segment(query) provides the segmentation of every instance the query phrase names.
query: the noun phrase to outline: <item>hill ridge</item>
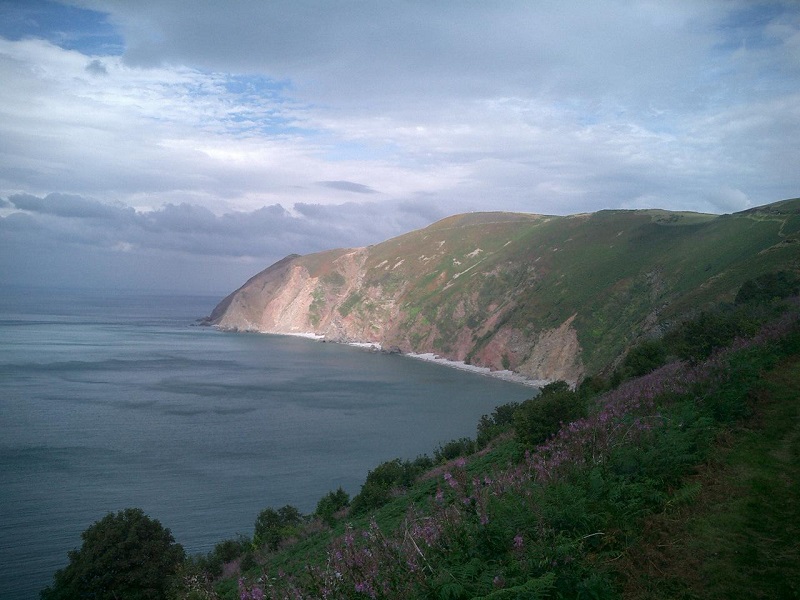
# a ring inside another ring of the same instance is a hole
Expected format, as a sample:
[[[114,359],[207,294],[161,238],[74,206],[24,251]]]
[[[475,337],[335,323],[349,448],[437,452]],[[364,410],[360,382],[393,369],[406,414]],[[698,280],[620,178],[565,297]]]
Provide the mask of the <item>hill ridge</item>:
[[[783,269],[800,273],[800,200],[794,198],[724,216],[657,209],[600,211],[586,214],[561,216],[492,211],[452,215],[425,227],[364,248],[337,248],[303,256],[289,255],[251,278],[217,306],[206,321],[223,329],[284,334],[315,334],[331,341],[372,343],[403,352],[428,353],[494,370],[509,370],[534,380],[563,380],[576,384],[589,374],[607,371],[639,340],[658,334],[667,325],[719,300],[730,299],[743,281],[766,272]]]

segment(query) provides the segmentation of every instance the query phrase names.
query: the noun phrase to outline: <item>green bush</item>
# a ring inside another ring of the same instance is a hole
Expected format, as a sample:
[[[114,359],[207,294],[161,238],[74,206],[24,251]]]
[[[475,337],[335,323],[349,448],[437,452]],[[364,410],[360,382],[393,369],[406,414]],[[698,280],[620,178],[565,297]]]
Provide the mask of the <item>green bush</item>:
[[[753,335],[757,330],[762,319],[760,312],[746,307],[736,309],[729,306],[710,311],[704,311],[690,321],[681,324],[665,336],[664,341],[670,352],[683,359],[695,361],[706,359],[716,350],[730,344],[735,338]]]
[[[279,509],[266,508],[260,512],[256,520],[253,541],[255,547],[265,547],[272,551],[277,550],[283,540],[295,533],[302,520],[300,512],[294,507],[289,504]]]
[[[519,441],[524,444],[532,446],[540,444],[559,431],[562,424],[566,424],[585,416],[586,412],[585,401],[575,392],[571,390],[566,382],[560,381],[546,385],[542,390],[540,396],[524,401],[514,414],[514,427]]]
[[[122,597],[128,600],[159,600],[166,598],[170,582],[185,559],[183,547],[176,543],[169,529],[165,529],[159,521],[150,518],[137,508],[129,508],[115,514],[110,513],[83,532],[81,549],[69,551],[69,565],[55,573],[53,586],[42,591],[41,600],[73,600],[85,598],[95,600],[114,600]]]
[[[349,494],[340,487],[335,491],[331,491],[318,501],[314,515],[329,525],[333,525],[335,521],[335,514],[349,506],[350,502]]]
[[[519,403],[515,402],[504,404],[495,408],[491,415],[482,415],[477,426],[477,431],[475,443],[478,449],[484,448],[493,439],[502,433],[510,429],[513,424],[515,411],[519,408]]]
[[[722,305],[708,311],[703,312],[693,319],[677,326],[664,337],[664,343],[668,352],[681,358],[695,361],[707,358],[717,349],[727,346],[738,337],[748,337],[754,335],[761,326],[773,319],[785,308],[778,301],[800,293],[800,279],[793,273],[782,271],[774,273],[769,273],[743,283],[736,297],[734,305]]]
[[[666,346],[661,340],[647,340],[633,347],[627,354],[620,367],[620,379],[627,379],[644,375],[664,365],[667,361],[668,353]]]
[[[187,560],[185,566],[189,571],[193,572],[204,573],[212,577],[217,577],[222,574],[224,565],[237,559],[249,550],[251,546],[250,540],[245,537],[241,537],[237,539],[230,539],[224,540],[215,545],[214,549],[205,555],[196,555]]]
[[[800,279],[796,274],[786,271],[780,271],[772,273],[768,273],[743,283],[735,299],[735,305],[754,303],[769,303],[777,299],[782,299],[800,294]]]
[[[368,473],[366,480],[359,493],[353,499],[351,506],[351,514],[358,515],[384,505],[391,499],[393,489],[409,487],[415,482],[416,478],[432,464],[428,457],[419,457],[413,462],[400,460],[399,458],[383,463]]]
[[[473,453],[476,449],[474,441],[467,437],[452,440],[443,445],[438,447],[434,452],[434,460],[439,463],[449,461],[461,456],[466,456]]]

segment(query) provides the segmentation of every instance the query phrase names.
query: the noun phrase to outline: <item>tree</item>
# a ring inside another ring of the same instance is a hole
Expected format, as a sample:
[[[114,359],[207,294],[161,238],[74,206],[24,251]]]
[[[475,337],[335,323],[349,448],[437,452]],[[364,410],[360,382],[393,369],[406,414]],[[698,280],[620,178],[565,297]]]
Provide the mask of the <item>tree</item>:
[[[494,438],[510,428],[513,423],[514,414],[519,407],[519,403],[512,402],[496,407],[491,415],[482,415],[477,426],[476,444],[477,448],[482,449]]]
[[[260,512],[256,519],[253,540],[255,547],[266,546],[269,550],[274,551],[278,549],[281,542],[293,533],[302,520],[300,512],[294,507],[289,504],[279,509],[266,508]]]
[[[414,482],[420,473],[429,468],[432,464],[428,457],[422,456],[412,462],[407,460],[404,461],[398,458],[384,462],[368,473],[366,480],[359,493],[353,498],[350,509],[350,515],[356,515],[363,514],[370,510],[381,507],[390,501],[394,489],[410,487]]]
[[[651,372],[666,363],[667,359],[667,349],[664,343],[660,340],[646,340],[631,348],[624,360],[619,371],[619,378],[623,380],[641,376]]]
[[[340,487],[336,491],[332,491],[319,500],[314,514],[327,524],[332,526],[335,522],[335,514],[350,505],[350,495]]]
[[[69,551],[69,565],[55,573],[53,586],[41,592],[41,600],[75,600],[79,599],[110,600],[124,598],[128,600],[160,600],[166,598],[170,580],[185,559],[184,547],[176,543],[169,529],[165,529],[159,521],[150,518],[137,508],[129,508],[115,514],[110,513],[83,532],[81,549]]]
[[[558,432],[562,424],[567,424],[587,415],[585,401],[575,392],[571,390],[566,382],[558,381],[547,385],[542,389],[540,395],[523,402],[514,414],[514,427],[518,438],[523,444],[534,446],[546,441],[549,437]]]

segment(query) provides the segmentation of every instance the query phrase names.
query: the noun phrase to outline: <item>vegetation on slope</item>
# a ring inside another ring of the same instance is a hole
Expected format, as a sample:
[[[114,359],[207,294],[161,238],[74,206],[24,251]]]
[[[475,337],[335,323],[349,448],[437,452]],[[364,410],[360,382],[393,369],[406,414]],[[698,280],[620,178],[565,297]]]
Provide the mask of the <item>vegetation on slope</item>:
[[[781,519],[796,516],[798,458],[795,423],[776,430],[777,418],[764,425],[763,398],[782,396],[789,405],[777,410],[796,415],[796,384],[789,383],[800,353],[800,331],[797,307],[779,317],[776,303],[722,308],[720,312],[745,331],[758,320],[757,335],[722,340],[709,351],[705,342],[685,350],[683,333],[664,340],[667,349],[644,376],[631,377],[602,395],[589,398],[589,386],[574,392],[556,384],[543,394],[544,400],[560,398],[570,405],[585,404],[589,414],[558,430],[558,411],[542,410],[537,418],[515,418],[516,439],[500,438],[490,451],[446,462],[424,476],[419,484],[371,513],[370,520],[346,517],[338,530],[323,533],[326,549],[303,542],[269,557],[230,589],[244,598],[595,598],[673,596],[677,589],[686,597],[775,597],[773,591],[792,598],[799,588],[794,537],[780,528]],[[720,442],[733,448],[738,440],[763,448],[747,466],[757,472],[744,501],[729,501],[731,516],[715,510],[718,530],[704,542],[700,534],[683,537],[684,544],[710,544],[705,552],[716,557],[702,574],[719,572],[708,587],[704,578],[637,577],[635,564],[651,550],[654,523],[702,510],[708,479],[697,474],[710,471],[721,453]],[[699,319],[693,337],[714,339],[716,321]],[[771,449],[782,452],[788,471],[777,472],[768,460]],[[735,585],[721,583],[729,570],[736,570]],[[766,528],[752,541],[744,535],[762,525]],[[735,543],[751,554],[748,559],[733,552]],[[665,362],[680,352],[692,354],[689,359]],[[540,398],[516,408],[520,416],[524,406],[543,406]],[[534,428],[527,444],[519,442]],[[721,542],[729,554],[717,550]]]
[[[321,499],[315,515],[301,517],[294,508],[266,509],[257,517],[254,538],[221,542],[211,554],[189,559],[166,597],[198,600],[202,598],[430,598],[450,600],[488,598],[694,598],[797,597],[800,592],[797,539],[800,450],[798,442],[798,369],[800,365],[800,302],[780,298],[798,292],[798,277],[786,272],[759,277],[743,286],[736,303],[719,306],[632,351],[610,379],[591,378],[576,391],[558,383],[545,388],[539,398],[498,408],[479,422],[477,440],[456,440],[439,448],[433,459],[397,460],[375,467],[353,502],[340,489]],[[107,567],[119,575],[126,562]],[[59,593],[59,576],[49,594]]]
[[[749,395],[753,417],[727,435],[713,451],[708,461],[687,481],[686,488],[692,490],[692,501],[673,506],[646,521],[642,536],[619,567],[625,582],[625,598],[636,600],[766,598],[800,598],[800,430],[800,358],[796,354],[780,362]]]
[[[304,325],[345,338],[367,332],[383,344],[415,352],[434,352],[445,357],[499,369],[508,368],[539,379],[567,379],[576,384],[585,376],[612,370],[628,349],[643,339],[661,334],[666,327],[722,300],[731,301],[742,283],[759,275],[783,269],[800,272],[800,199],[780,202],[739,213],[719,216],[658,210],[618,210],[563,217],[499,213],[473,213],[453,217],[365,249],[358,277],[353,278],[352,262],[339,262],[348,252],[340,249],[293,259],[290,264],[304,268],[315,285],[310,307],[293,306],[292,315],[308,319]],[[559,330],[566,322],[578,340],[560,365],[541,365],[535,347],[546,333]],[[263,295],[261,279],[250,295]]]
[[[93,581],[102,583],[105,570],[133,587],[153,588],[150,581],[139,582],[137,572],[158,573],[158,586],[141,598],[435,598],[441,600],[492,598],[796,597],[800,592],[796,540],[798,494],[797,373],[800,350],[800,306],[784,299],[798,293],[796,241],[800,232],[800,200],[725,217],[645,211],[617,211],[565,218],[468,214],[383,244],[369,256],[382,286],[403,286],[405,245],[429,260],[426,247],[458,246],[459,265],[450,254],[404,293],[409,336],[426,320],[446,340],[462,318],[475,332],[478,351],[502,325],[524,330],[531,322],[557,324],[573,315],[591,373],[577,390],[557,381],[523,404],[502,406],[480,420],[476,439],[454,440],[436,450],[433,457],[389,461],[370,471],[360,493],[352,500],[340,489],[321,499],[314,515],[301,516],[294,507],[266,508],[257,516],[253,539],[224,540],[211,553],[184,561],[168,592],[165,584],[176,562],[156,570],[138,551],[107,564],[95,548],[114,542],[116,529],[93,528],[89,547],[70,555],[71,562],[43,597],[67,597],[83,584],[70,573],[93,573]],[[317,255],[314,269],[330,288],[344,285],[328,261]],[[344,312],[366,310],[355,297]],[[485,316],[493,310],[503,316],[487,327]],[[320,294],[317,309],[321,319],[325,294]],[[664,336],[642,338],[647,328]],[[442,233],[452,230],[459,235],[442,240]],[[678,538],[669,534],[678,521]]]

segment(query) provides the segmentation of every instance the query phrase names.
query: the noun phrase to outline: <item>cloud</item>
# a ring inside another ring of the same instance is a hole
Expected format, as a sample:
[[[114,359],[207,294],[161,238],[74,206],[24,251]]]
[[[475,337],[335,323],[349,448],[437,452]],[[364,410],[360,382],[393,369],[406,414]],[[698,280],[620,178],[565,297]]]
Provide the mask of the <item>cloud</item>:
[[[344,203],[348,194],[380,191],[382,199],[400,201],[424,195],[451,205],[451,212],[484,208],[565,213],[625,204],[649,196],[667,208],[677,202],[706,210],[710,193],[727,185],[743,190],[756,203],[795,194],[800,178],[791,168],[796,128],[800,62],[795,60],[800,12],[789,3],[752,8],[748,3],[526,3],[453,5],[448,3],[351,5],[298,2],[287,5],[243,0],[231,6],[209,3],[191,10],[176,0],[128,2],[84,0],[80,4],[81,21],[97,21],[88,31],[114,31],[125,44],[124,52],[92,55],[78,44],[57,45],[59,38],[0,40],[0,76],[19,83],[0,92],[0,194],[22,190],[39,195],[63,188],[152,210],[166,203],[198,203],[213,211],[252,210],[265,204]]]
[[[36,213],[53,215],[63,217],[86,218],[103,218],[107,219],[116,217],[122,214],[128,215],[133,213],[132,209],[122,206],[111,206],[92,199],[88,199],[75,195],[54,193],[41,198],[28,194],[11,195],[7,201],[18,209]]]
[[[720,212],[731,213],[744,210],[752,206],[752,204],[746,194],[740,190],[728,187],[724,187],[709,195],[709,200]]]
[[[187,3],[183,0],[68,0],[3,5],[0,26],[0,79],[16,85],[0,87],[0,191],[2,215],[7,215],[4,230],[36,226],[42,244],[75,244],[138,257],[170,252],[186,260],[267,261],[288,253],[371,243],[450,214],[480,209],[565,214],[609,208],[649,206],[721,213],[799,195],[800,179],[800,6],[790,1],[629,2],[373,3],[271,2]]]
[[[102,76],[108,76],[108,71],[106,67],[102,61],[98,59],[91,60],[86,66],[85,71],[93,75]]]
[[[3,241],[0,271],[6,273],[6,284],[20,279],[44,281],[44,273],[53,263],[81,255],[81,260],[62,267],[60,277],[80,280],[84,270],[100,263],[107,264],[112,256],[126,255],[126,261],[136,257],[153,266],[148,276],[148,287],[170,287],[173,265],[191,263],[194,270],[205,272],[208,281],[223,282],[229,287],[235,287],[255,272],[291,253],[310,253],[337,247],[348,247],[372,244],[426,225],[433,219],[444,217],[446,213],[426,203],[348,203],[340,205],[296,204],[288,209],[276,204],[249,211],[235,211],[216,214],[201,206],[189,204],[169,204],[157,210],[139,211],[73,195],[53,194],[42,197],[18,194],[9,199],[17,211],[0,218],[0,237]],[[40,255],[39,266],[33,267],[22,258]],[[22,264],[28,265],[23,270],[16,267]]]
[[[323,181],[315,182],[319,185],[333,189],[346,191],[363,194],[373,194],[378,192],[371,187],[361,184],[348,181],[338,180],[340,181]]]

